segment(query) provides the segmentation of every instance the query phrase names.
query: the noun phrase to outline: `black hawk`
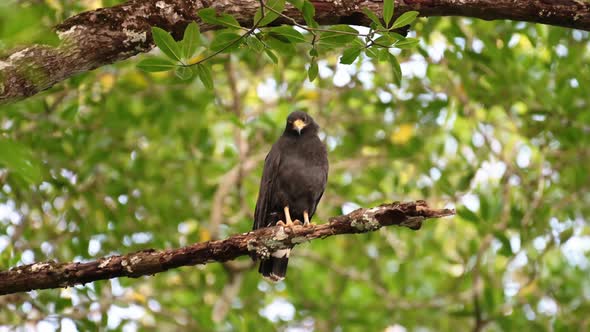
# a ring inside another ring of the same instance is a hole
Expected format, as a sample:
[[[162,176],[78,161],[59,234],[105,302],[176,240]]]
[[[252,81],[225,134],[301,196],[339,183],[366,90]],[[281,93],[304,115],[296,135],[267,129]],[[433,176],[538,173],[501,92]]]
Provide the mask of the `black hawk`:
[[[255,212],[253,230],[276,225],[291,227],[300,220],[304,220],[304,226],[308,226],[316,210],[317,205],[323,195],[327,181],[329,167],[326,148],[318,136],[319,127],[312,117],[301,111],[295,111],[288,116],[286,126],[282,136],[275,143],[266,157]],[[273,252],[269,259],[261,261],[259,271],[263,276],[273,281],[279,281],[285,277],[290,249]]]

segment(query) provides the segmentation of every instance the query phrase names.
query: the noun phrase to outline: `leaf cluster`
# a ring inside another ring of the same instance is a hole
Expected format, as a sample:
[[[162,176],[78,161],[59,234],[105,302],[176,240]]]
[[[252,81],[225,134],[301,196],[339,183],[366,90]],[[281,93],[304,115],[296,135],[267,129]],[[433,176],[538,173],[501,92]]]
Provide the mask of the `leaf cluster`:
[[[407,38],[393,31],[410,24],[417,18],[419,12],[413,11],[405,12],[393,22],[394,8],[394,0],[385,0],[383,8],[383,22],[372,12],[365,8],[364,13],[373,21],[368,32],[362,34],[356,29],[348,25],[335,25],[321,29],[314,19],[315,7],[307,0],[288,1],[303,14],[306,25],[299,24],[293,19],[283,14],[286,0],[271,0],[266,2],[261,1],[261,6],[255,14],[253,27],[249,29],[243,28],[233,16],[225,13],[218,14],[212,7],[199,10],[198,14],[202,22],[223,27],[209,43],[203,40],[195,21],[187,26],[182,40],[176,42],[169,33],[157,27],[152,28],[153,41],[168,58],[154,57],[145,59],[138,64],[139,69],[150,72],[156,72],[174,70],[177,77],[183,80],[188,80],[194,76],[198,76],[206,87],[211,89],[213,85],[210,66],[207,61],[222,53],[229,53],[238,48],[244,47],[256,53],[264,53],[274,64],[278,63],[278,54],[295,53],[296,44],[307,44],[310,58],[308,68],[308,80],[314,81],[318,73],[318,57],[332,51],[342,50],[341,64],[351,64],[364,53],[369,57],[381,61],[390,62],[394,82],[399,85],[401,81],[401,70],[398,60],[389,50],[393,48],[408,49],[418,45],[418,40],[414,38]],[[280,17],[292,21],[292,25],[267,26]]]

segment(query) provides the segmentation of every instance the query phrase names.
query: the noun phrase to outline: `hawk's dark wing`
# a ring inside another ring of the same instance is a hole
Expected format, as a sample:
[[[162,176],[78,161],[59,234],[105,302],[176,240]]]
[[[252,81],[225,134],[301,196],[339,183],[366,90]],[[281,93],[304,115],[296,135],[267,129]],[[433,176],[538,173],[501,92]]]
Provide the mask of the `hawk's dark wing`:
[[[310,219],[315,213],[318,204],[322,197],[326,187],[328,176],[329,170],[329,166],[328,161],[326,156],[326,161],[321,167],[321,174],[323,175],[322,180],[321,187],[321,191],[317,197],[317,198],[313,207],[313,210],[310,215]],[[327,155],[327,152],[325,146],[322,142],[323,147],[326,155]]]
[[[259,193],[255,209],[253,230],[269,226],[267,223],[270,221],[269,214],[271,207],[273,195],[276,195],[275,190],[275,186],[279,170],[281,156],[278,144],[274,144],[265,159],[264,167],[260,185]]]
[[[322,170],[324,177],[323,183],[322,190],[317,199],[315,202],[314,212],[315,214],[315,210],[324,193],[327,182],[329,170],[329,165],[326,161],[325,165],[322,166]]]

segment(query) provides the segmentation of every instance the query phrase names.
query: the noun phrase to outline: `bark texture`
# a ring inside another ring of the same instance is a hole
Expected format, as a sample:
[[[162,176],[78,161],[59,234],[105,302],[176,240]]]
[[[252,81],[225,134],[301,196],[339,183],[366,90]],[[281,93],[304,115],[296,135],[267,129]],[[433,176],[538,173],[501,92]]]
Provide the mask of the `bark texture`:
[[[259,0],[131,0],[121,5],[90,11],[71,17],[55,28],[62,41],[61,45],[55,48],[41,45],[30,46],[16,51],[4,59],[0,59],[0,104],[20,100],[36,94],[73,75],[128,58],[136,54],[149,51],[153,46],[150,30],[150,26],[157,26],[172,32],[175,38],[180,38],[186,25],[193,20],[198,21],[196,11],[207,6],[234,15],[243,26],[250,26],[255,12],[259,5]],[[408,10],[418,10],[421,16],[462,16],[490,20],[503,19],[525,21],[586,30],[590,30],[590,3],[582,0],[396,0],[396,16]],[[369,21],[362,12],[362,8],[368,8],[381,16],[383,2],[379,0],[311,0],[316,8],[316,20],[321,24],[333,24],[337,23],[367,25]],[[303,23],[302,18],[296,10],[289,6],[284,13]],[[215,27],[201,23],[201,32]],[[278,23],[290,24],[287,20]]]
[[[407,227],[416,230],[421,227],[423,220],[453,215],[455,210],[429,208],[424,201],[402,203],[397,202],[368,209],[358,209],[348,214],[331,218],[328,223],[309,227],[295,226],[291,228],[278,226],[260,229],[252,232],[235,235],[223,240],[203,242],[181,248],[158,251],[149,249],[125,255],[105,257],[94,261],[84,262],[59,263],[51,261],[17,267],[7,271],[0,272],[0,295],[40,289],[67,287],[94,281],[125,276],[135,278],[165,271],[169,269],[213,262],[224,262],[245,255],[261,258],[268,258],[271,252],[290,247],[319,238],[325,238],[333,235],[361,233],[376,231],[382,227],[394,225]]]

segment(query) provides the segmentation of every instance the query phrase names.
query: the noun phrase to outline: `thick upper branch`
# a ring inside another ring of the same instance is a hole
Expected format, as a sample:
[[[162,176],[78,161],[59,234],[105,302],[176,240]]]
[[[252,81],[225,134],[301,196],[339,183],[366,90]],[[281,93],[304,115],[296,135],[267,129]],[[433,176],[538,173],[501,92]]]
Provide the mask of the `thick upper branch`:
[[[269,257],[270,253],[276,250],[291,247],[315,239],[341,234],[363,233],[377,230],[382,227],[391,225],[404,226],[415,230],[420,228],[423,220],[453,215],[455,211],[447,209],[430,209],[424,201],[402,203],[397,202],[368,209],[358,209],[346,215],[331,218],[329,223],[310,227],[296,226],[290,228],[278,226],[260,229],[252,232],[235,235],[224,240],[203,242],[177,249],[158,251],[150,249],[120,256],[113,256],[101,258],[95,261],[80,263],[75,262],[69,263],[43,262],[18,267],[0,273],[0,295],[41,289],[65,287],[94,281],[119,277],[136,277],[151,275],[177,267],[228,261],[244,255],[256,256],[263,259]]]
[[[233,14],[243,26],[249,26],[259,4],[259,0],[218,0],[214,1],[194,0],[131,0],[121,5],[85,12],[70,18],[55,28],[63,43],[59,47],[33,46],[21,50],[0,61],[0,104],[18,100],[34,95],[73,75],[124,59],[149,50],[153,47],[149,26],[157,26],[172,32],[179,39],[187,23],[197,19],[196,11],[205,7],[214,7],[220,12]],[[396,16],[408,10],[417,10],[424,16],[464,16],[489,20],[504,19],[533,22],[586,30],[590,30],[590,3],[580,0],[405,0],[396,0]],[[379,0],[312,0],[316,10],[316,20],[321,24],[341,23],[365,25],[369,22],[362,12],[362,8],[369,8],[380,16],[383,2]],[[286,14],[302,22],[297,11],[289,7]],[[212,29],[207,25],[201,25],[201,31]]]

